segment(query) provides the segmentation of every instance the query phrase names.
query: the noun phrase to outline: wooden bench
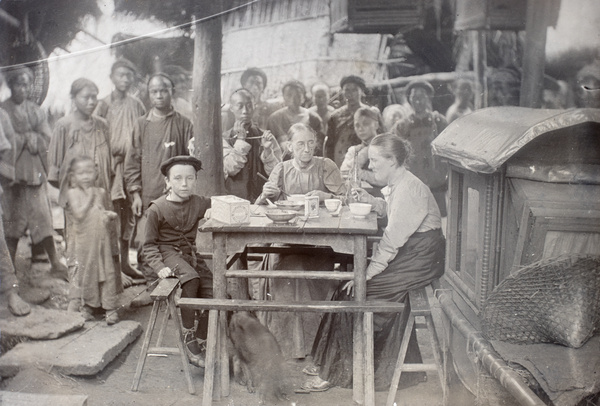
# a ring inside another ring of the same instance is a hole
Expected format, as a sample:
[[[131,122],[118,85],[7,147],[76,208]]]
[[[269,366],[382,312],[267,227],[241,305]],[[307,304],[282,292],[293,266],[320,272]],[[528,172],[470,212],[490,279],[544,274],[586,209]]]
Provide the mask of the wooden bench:
[[[431,286],[413,290],[409,292],[408,297],[410,308],[410,312],[405,330],[403,335],[398,357],[391,383],[386,403],[386,406],[391,406],[395,405],[395,398],[401,375],[404,372],[425,372],[430,371],[437,372],[442,388],[442,403],[444,406],[448,404],[448,386],[446,368],[445,357],[446,348],[441,348],[435,327],[430,304],[429,297],[434,298]],[[413,329],[425,329],[429,330],[430,342],[433,351],[434,363],[404,363],[407,352],[410,338]],[[425,320],[425,324],[416,321],[416,317],[423,317]]]
[[[209,310],[209,315],[206,360],[202,406],[212,405],[216,365],[229,365],[223,360],[217,361],[218,334],[219,330],[223,332],[227,326],[219,326],[219,311],[269,311],[337,313],[347,312],[354,313],[364,313],[364,323],[363,328],[366,346],[365,357],[365,376],[374,377],[373,313],[402,312],[404,308],[404,304],[380,301],[328,301],[288,302],[249,300],[221,299],[179,298],[177,304],[182,307],[198,310]],[[229,382],[229,370],[226,366],[217,377],[223,382]],[[373,380],[370,378],[366,393],[374,394]],[[226,351],[219,351],[219,355],[226,354]]]
[[[192,379],[189,365],[187,357],[184,351],[184,344],[181,320],[176,308],[174,297],[180,281],[176,278],[167,278],[160,281],[158,285],[149,296],[154,300],[149,322],[147,326],[141,351],[133,381],[131,390],[137,392],[147,357],[155,356],[180,354],[184,373],[186,377],[190,394],[195,394],[195,390]],[[169,318],[174,319],[176,325],[177,347],[166,347],[162,346],[164,335]],[[150,347],[150,344],[158,316],[159,310],[163,302],[167,305],[164,313],[155,347]]]

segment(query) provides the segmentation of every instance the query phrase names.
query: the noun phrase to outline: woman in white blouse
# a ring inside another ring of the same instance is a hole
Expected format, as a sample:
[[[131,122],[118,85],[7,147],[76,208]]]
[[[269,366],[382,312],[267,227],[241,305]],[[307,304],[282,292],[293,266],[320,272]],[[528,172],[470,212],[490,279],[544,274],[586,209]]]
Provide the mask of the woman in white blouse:
[[[439,209],[429,188],[408,170],[405,163],[410,152],[409,144],[394,134],[386,133],[374,137],[368,149],[369,167],[379,182],[387,186],[386,199],[373,197],[361,189],[354,189],[350,192],[356,200],[371,204],[379,216],[387,216],[387,224],[380,242],[367,269],[367,300],[383,300],[397,302],[404,302],[409,291],[425,286],[441,276],[444,270],[445,241],[441,231],[441,222]],[[313,347],[312,354],[315,367],[305,369],[305,373],[316,376],[302,385],[306,390],[323,391],[333,386],[352,387],[352,315],[332,312],[323,316]],[[388,387],[392,377],[409,309],[400,314],[374,314],[375,348],[375,386],[379,391]],[[409,344],[406,362],[422,362],[413,330]],[[352,280],[339,287],[332,300],[349,300],[353,285]],[[423,380],[423,374],[407,373],[402,375],[400,387],[418,383]]]
[[[321,202],[326,199],[345,196],[346,186],[338,168],[331,159],[313,155],[318,144],[316,134],[312,128],[302,123],[296,123],[289,128],[287,146],[292,154],[292,159],[276,164],[269,177],[269,181],[264,184],[262,194],[256,202],[260,203],[267,198],[274,200],[283,199],[285,194],[303,194],[307,196],[318,196]],[[267,316],[267,326],[275,336],[286,358],[302,359],[308,356],[321,319],[319,313],[305,313],[269,312]],[[326,300],[337,286],[334,281],[299,279],[272,279],[267,282],[269,299],[277,300],[298,301]],[[329,248],[320,249],[317,254],[308,247],[296,246],[297,254],[270,254],[266,265],[267,269],[288,270],[300,269],[307,270],[334,270],[334,252]]]

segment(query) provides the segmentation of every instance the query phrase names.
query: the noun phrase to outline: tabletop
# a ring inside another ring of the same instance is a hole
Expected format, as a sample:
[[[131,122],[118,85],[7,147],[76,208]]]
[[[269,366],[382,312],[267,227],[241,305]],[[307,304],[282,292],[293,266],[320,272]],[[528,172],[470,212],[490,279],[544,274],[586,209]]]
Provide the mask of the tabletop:
[[[304,211],[299,211],[296,218],[285,224],[275,223],[267,217],[264,213],[268,206],[258,205],[250,205],[250,222],[243,224],[228,224],[212,219],[210,219],[199,227],[200,232],[215,232],[256,233],[260,232],[271,233],[294,233],[317,234],[321,233],[334,234],[356,234],[373,235],[377,233],[377,220],[376,213],[372,212],[368,214],[365,218],[358,218],[353,216],[348,207],[344,206],[338,216],[334,216],[323,207],[319,208],[319,216],[316,218],[308,218],[304,217]]]

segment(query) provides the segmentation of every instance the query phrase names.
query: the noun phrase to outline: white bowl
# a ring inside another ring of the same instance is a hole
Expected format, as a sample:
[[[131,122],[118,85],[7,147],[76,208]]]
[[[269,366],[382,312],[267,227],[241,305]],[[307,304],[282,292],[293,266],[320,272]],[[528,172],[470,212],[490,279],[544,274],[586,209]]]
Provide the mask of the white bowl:
[[[337,199],[325,199],[324,201],[326,209],[331,212],[335,212],[339,207],[341,204],[341,200]]]
[[[351,203],[348,205],[351,212],[355,217],[364,218],[370,213],[372,206],[371,204],[361,203]]]
[[[271,209],[265,210],[265,215],[275,223],[286,223],[290,220],[297,216],[297,212],[293,210]]]

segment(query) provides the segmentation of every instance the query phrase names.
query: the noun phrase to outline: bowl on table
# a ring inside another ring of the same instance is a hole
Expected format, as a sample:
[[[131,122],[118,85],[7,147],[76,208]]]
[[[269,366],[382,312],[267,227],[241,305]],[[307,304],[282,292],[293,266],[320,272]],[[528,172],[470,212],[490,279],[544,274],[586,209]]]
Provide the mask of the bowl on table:
[[[267,209],[264,214],[275,223],[288,223],[292,219],[296,217],[298,213],[294,210],[274,209]]]
[[[276,206],[280,209],[287,210],[296,210],[296,211],[305,209],[304,208],[304,202],[289,200],[279,200],[281,201],[276,201],[274,202]]]
[[[370,213],[372,206],[371,204],[363,203],[351,203],[348,205],[350,210],[354,217],[359,218],[364,218]]]
[[[324,202],[326,209],[330,212],[335,212],[341,205],[341,200],[332,198],[333,199],[325,199]]]

